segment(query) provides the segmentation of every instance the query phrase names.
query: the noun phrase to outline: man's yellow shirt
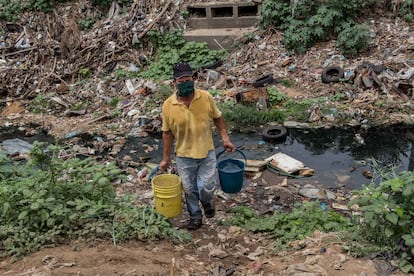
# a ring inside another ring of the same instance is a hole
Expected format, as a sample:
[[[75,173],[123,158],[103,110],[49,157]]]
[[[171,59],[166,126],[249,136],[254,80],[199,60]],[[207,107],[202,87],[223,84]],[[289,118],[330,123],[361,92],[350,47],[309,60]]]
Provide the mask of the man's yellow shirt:
[[[171,95],[163,104],[162,109],[162,131],[171,131],[176,141],[175,150],[178,157],[185,157],[198,159],[207,157],[209,151],[214,149],[212,133],[212,120],[218,118],[222,115],[220,111],[217,107],[211,94],[207,91],[195,89],[194,97],[189,107],[179,102],[176,94]]]

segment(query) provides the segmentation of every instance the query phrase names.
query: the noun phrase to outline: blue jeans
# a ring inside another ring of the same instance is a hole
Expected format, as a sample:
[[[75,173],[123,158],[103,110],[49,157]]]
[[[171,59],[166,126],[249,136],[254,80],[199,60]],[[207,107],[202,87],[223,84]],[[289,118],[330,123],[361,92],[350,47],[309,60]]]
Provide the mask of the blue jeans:
[[[198,159],[180,157],[176,157],[176,162],[179,175],[181,179],[186,201],[187,209],[190,216],[190,220],[202,220],[202,213],[199,204],[199,200],[203,207],[207,207],[211,204],[211,200],[217,183],[216,164],[216,159],[215,150],[210,150],[206,158]]]

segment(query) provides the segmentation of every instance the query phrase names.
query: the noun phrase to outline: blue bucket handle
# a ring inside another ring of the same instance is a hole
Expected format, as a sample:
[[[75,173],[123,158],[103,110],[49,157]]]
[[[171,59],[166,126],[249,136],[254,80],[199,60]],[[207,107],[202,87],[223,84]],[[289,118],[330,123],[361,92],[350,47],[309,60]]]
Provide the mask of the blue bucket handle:
[[[152,169],[148,176],[148,180],[151,182],[155,175],[158,171],[159,169],[159,165],[158,165]]]
[[[247,166],[247,159],[245,155],[241,150],[237,149],[234,150],[239,153],[243,156],[245,162],[245,166]],[[219,153],[216,157],[217,161],[220,155],[221,155],[225,152],[227,151],[225,149]]]

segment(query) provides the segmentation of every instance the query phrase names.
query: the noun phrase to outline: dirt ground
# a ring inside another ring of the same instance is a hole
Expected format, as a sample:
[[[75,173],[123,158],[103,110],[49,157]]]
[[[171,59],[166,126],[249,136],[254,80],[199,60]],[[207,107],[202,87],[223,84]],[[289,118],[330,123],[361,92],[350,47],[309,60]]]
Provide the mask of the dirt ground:
[[[236,196],[216,195],[216,217],[204,221],[202,228],[193,232],[193,243],[189,245],[172,244],[168,241],[147,242],[137,241],[114,245],[110,240],[97,240],[93,242],[72,241],[67,244],[46,248],[20,259],[0,259],[0,275],[191,275],[347,275],[405,275],[393,269],[393,263],[379,255],[374,258],[355,258],[341,251],[341,243],[336,235],[318,232],[304,241],[291,243],[292,248],[300,248],[281,254],[274,254],[272,249],[274,240],[263,235],[249,233],[237,227],[222,226],[219,221],[226,217],[228,208],[237,205],[248,205],[263,213],[271,211],[274,204],[282,205],[306,199],[299,196],[296,190],[299,184],[267,172],[252,181],[252,185]],[[285,57],[280,35],[268,35],[234,53],[237,64],[229,74],[243,76],[242,72],[252,72],[248,79],[253,79],[268,72],[275,72],[275,78],[290,80],[294,86],[289,88],[277,83],[276,88],[292,97],[303,98],[335,95],[336,91],[348,91],[350,84],[337,83],[328,85],[321,83],[319,79],[324,62],[337,55],[333,42],[320,44],[312,48],[306,55],[298,57],[291,61]],[[96,105],[91,112],[77,116],[65,116],[62,111],[55,114],[41,115],[28,112],[26,107],[31,101],[12,94],[1,102],[0,126],[14,125],[27,127],[28,133],[37,129],[27,125],[37,125],[51,135],[60,138],[73,131],[97,134],[108,137],[109,142],[117,137],[122,136],[136,124],[135,118],[119,119],[106,116],[94,117],[93,110],[99,110],[102,101],[97,99],[93,88],[85,92]],[[340,61],[340,65],[353,70],[365,60],[393,65],[397,64],[395,71],[407,68],[401,63],[412,60],[414,56],[412,34],[413,23],[405,25],[399,22],[385,20],[371,25],[377,29],[374,46],[369,55]],[[364,120],[365,113],[387,115],[383,123],[413,122],[413,95],[385,87],[380,89],[368,88],[361,86],[349,98],[349,113],[354,113]],[[187,215],[183,208],[183,214],[170,222],[180,228],[186,223]],[[131,106],[139,106],[137,96],[126,93],[123,100],[132,102]],[[69,102],[77,95],[67,89],[59,95]],[[387,110],[374,103],[380,93],[387,102]],[[258,51],[264,40],[267,44],[266,51]],[[20,83],[23,79],[15,77],[10,83]],[[384,55],[390,48],[394,53],[389,56]],[[52,75],[46,69],[46,79]],[[261,65],[253,71],[253,64]],[[384,79],[385,85],[392,81]]]
[[[51,246],[18,260],[6,259],[0,261],[0,275],[405,275],[397,271],[391,262],[378,256],[374,258],[355,258],[341,251],[341,240],[334,234],[315,232],[311,238],[290,243],[291,251],[277,254],[272,250],[274,239],[262,234],[254,234],[234,226],[225,226],[219,223],[230,215],[226,212],[231,207],[245,205],[252,206],[262,214],[271,212],[274,205],[288,206],[295,202],[308,199],[299,196],[296,189],[300,184],[265,170],[259,177],[249,179],[249,185],[243,188],[241,192],[236,194],[225,194],[218,189],[215,197],[216,217],[209,219],[205,219],[201,228],[191,232],[194,241],[189,245],[177,244],[165,240],[156,242],[134,241],[115,245],[109,240],[97,240],[92,242],[80,241],[73,241],[65,245]],[[188,218],[183,202],[183,211],[181,215],[170,220],[175,227],[183,228]],[[145,189],[149,187],[141,187],[137,189]]]
[[[16,262],[10,260],[0,261],[0,274],[5,275],[379,275],[376,269],[376,263],[371,260],[363,259],[357,259],[341,254],[339,249],[333,243],[325,248],[325,253],[320,253],[317,247],[295,252],[284,256],[272,256],[268,254],[264,254],[253,261],[240,252],[229,252],[227,257],[212,256],[207,248],[217,246],[214,232],[206,225],[194,233],[198,245],[184,247],[172,244],[166,241],[156,242],[132,242],[120,245],[114,245],[109,241],[97,241],[93,244],[74,242],[68,245],[44,249]],[[241,233],[232,239],[232,243],[243,245],[246,241]],[[266,243],[262,238],[256,238],[265,249]],[[255,247],[259,247],[257,241],[251,240]]]

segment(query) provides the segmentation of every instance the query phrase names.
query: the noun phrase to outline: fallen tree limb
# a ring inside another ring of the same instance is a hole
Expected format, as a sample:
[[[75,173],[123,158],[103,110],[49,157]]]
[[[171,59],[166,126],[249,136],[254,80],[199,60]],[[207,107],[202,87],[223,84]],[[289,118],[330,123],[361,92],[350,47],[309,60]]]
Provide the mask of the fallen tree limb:
[[[4,57],[13,55],[22,53],[36,49],[38,48],[36,47],[31,47],[29,48],[28,48],[14,52],[5,54],[3,55]]]
[[[172,2],[173,1],[169,1],[164,7],[163,9],[154,21],[145,28],[138,36],[139,39],[141,39],[145,36],[147,32],[149,32],[157,22],[161,19],[168,9]]]

